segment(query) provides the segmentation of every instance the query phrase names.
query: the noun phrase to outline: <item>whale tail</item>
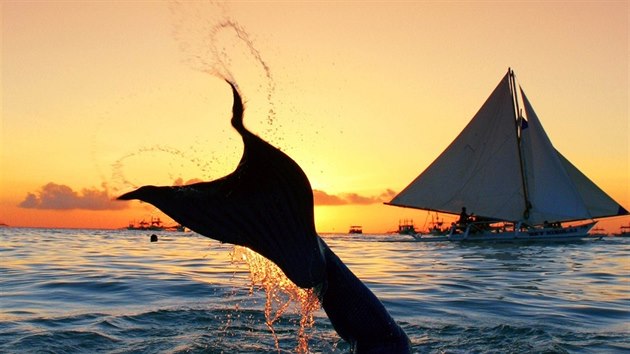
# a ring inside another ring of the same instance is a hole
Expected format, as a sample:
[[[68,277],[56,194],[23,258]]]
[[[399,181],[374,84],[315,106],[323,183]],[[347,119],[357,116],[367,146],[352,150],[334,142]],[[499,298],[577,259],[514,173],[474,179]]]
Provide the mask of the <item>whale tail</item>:
[[[121,200],[138,199],[153,204],[175,220],[200,234],[220,241],[248,247],[272,261],[298,286],[304,288],[316,288],[323,307],[340,336],[351,343],[354,353],[410,353],[411,344],[404,331],[398,326],[378,299],[343,263],[317,235],[314,224],[312,189],[306,175],[291,158],[247,130],[242,122],[243,108],[241,98],[235,86],[231,82],[234,98],[232,124],[244,141],[243,155],[235,171],[221,179],[184,186],[144,186],[117,198]]]
[[[200,234],[220,241],[247,247],[259,253],[277,264],[289,279],[302,288],[325,287],[325,262],[314,224],[312,189],[306,176],[299,166],[291,158],[247,130],[243,124],[243,106],[241,98],[234,84],[228,81],[232,89],[234,98],[232,125],[242,137],[244,144],[243,155],[235,171],[221,179],[183,186],[145,186],[120,196],[119,200],[138,199],[152,204],[181,224]]]

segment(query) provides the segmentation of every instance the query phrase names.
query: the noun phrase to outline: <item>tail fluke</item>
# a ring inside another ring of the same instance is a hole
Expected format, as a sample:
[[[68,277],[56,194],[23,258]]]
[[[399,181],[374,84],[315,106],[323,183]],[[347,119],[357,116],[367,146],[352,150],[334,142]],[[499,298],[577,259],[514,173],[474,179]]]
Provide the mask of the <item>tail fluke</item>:
[[[323,306],[337,332],[353,345],[353,353],[410,353],[410,343],[405,333],[395,322],[378,299],[342,262],[316,233],[314,223],[312,190],[306,175],[291,158],[247,130],[243,124],[243,104],[235,85],[228,82],[232,88],[234,99],[232,124],[242,137],[244,144],[243,155],[235,171],[221,179],[186,186],[168,187],[145,186],[121,196],[117,199],[126,200],[137,199],[151,203],[181,224],[203,235],[220,241],[248,247],[266,257],[280,267],[288,278],[301,288],[317,288]]]
[[[248,247],[276,263],[295,284],[304,288],[322,286],[325,281],[325,264],[314,225],[312,189],[306,176],[299,166],[288,156],[247,130],[243,124],[243,106],[241,98],[234,84],[229,82],[234,96],[232,124],[244,141],[243,155],[235,171],[224,177],[214,181],[174,187],[145,186],[117,198],[122,200],[137,199],[153,204],[179,223],[203,235],[220,241]]]

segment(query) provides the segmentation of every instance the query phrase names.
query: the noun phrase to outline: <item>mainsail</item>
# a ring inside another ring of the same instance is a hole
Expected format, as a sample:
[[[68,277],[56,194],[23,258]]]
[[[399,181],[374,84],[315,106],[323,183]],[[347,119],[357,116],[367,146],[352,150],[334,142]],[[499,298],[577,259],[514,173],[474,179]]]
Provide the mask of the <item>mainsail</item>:
[[[594,184],[558,152],[553,146],[522,89],[518,98],[513,71],[509,70],[487,100],[465,128],[437,159],[388,204],[397,206],[439,211],[447,213],[458,214],[463,207],[483,218],[510,221],[521,221],[531,225],[541,224],[545,221],[559,221],[578,220],[617,215],[624,215],[629,213]],[[525,116],[519,113],[519,102],[524,102]]]

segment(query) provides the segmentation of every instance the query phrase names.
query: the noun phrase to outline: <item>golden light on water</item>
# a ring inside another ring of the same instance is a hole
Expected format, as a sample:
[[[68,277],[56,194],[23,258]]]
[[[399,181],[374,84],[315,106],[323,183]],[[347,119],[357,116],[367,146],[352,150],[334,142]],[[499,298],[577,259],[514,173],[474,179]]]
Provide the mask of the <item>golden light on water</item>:
[[[316,292],[312,289],[302,289],[289,280],[278,266],[264,257],[246,247],[235,246],[232,256],[232,262],[244,262],[249,266],[251,283],[250,292],[253,293],[256,288],[264,290],[266,296],[265,309],[265,316],[266,324],[274,337],[276,349],[279,349],[278,339],[274,329],[274,323],[293,305],[295,310],[301,315],[298,336],[297,353],[308,353],[309,334],[306,332],[314,326],[314,313],[320,306]]]

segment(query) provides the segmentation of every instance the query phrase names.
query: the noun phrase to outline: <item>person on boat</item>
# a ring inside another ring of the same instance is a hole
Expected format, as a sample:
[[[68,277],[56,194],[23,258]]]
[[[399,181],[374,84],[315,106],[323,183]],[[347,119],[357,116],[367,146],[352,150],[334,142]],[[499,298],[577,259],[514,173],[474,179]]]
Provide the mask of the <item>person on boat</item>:
[[[467,213],[466,207],[462,207],[461,214],[460,212],[459,218],[456,223],[457,229],[464,231],[467,227],[468,225],[471,221],[471,216],[473,216]]]
[[[462,207],[462,211],[461,212],[458,220],[457,223],[462,229],[466,227],[471,221],[471,216],[473,215],[469,215],[467,212],[466,207]]]
[[[462,210],[459,217],[458,222],[460,224],[464,224],[468,223],[469,219],[469,216],[466,211],[466,207],[462,207]]]

